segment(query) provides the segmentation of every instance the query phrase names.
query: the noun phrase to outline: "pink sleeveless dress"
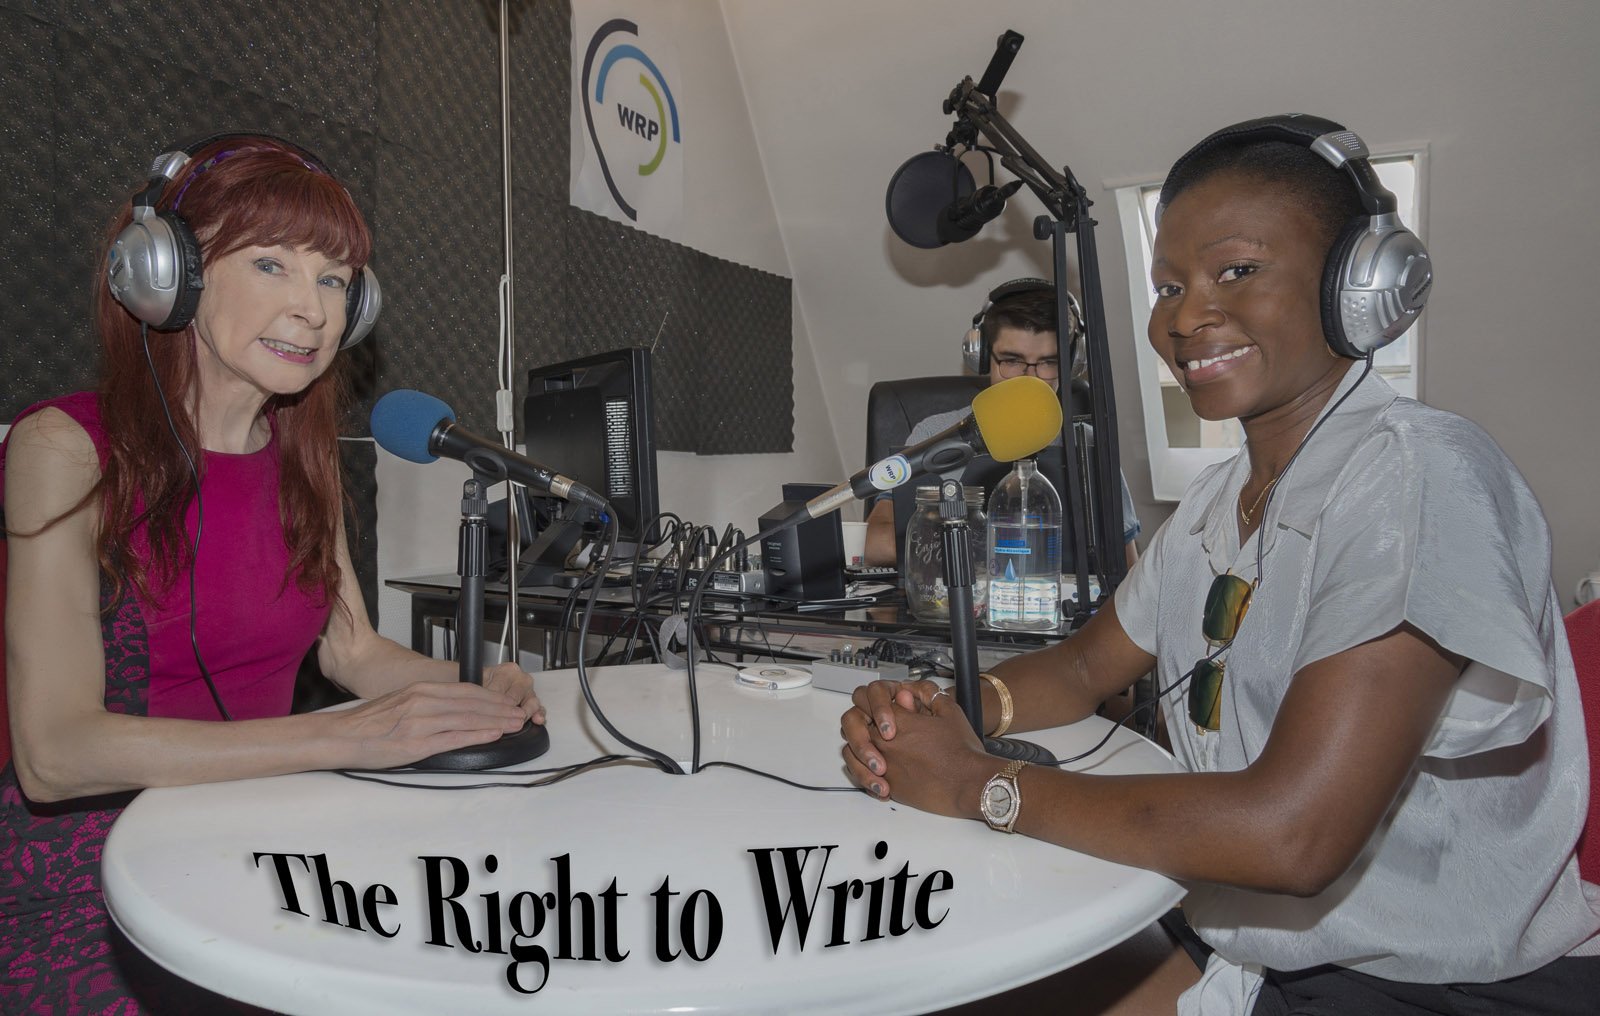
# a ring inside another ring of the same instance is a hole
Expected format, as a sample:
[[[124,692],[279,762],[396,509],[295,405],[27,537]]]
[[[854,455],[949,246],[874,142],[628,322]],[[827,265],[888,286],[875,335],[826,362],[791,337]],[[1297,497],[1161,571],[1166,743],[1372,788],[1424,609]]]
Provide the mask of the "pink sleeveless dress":
[[[113,953],[100,885],[100,854],[108,830],[131,794],[42,805],[25,799],[10,763],[0,773],[0,1012],[134,1016],[141,1011],[118,957]],[[191,541],[199,525],[201,537],[194,573],[198,649],[225,705],[235,720],[286,715],[290,709],[297,669],[329,617],[329,605],[304,593],[288,575],[288,554],[278,510],[278,447],[276,433],[265,449],[245,456],[204,452],[200,506],[189,502],[186,527]],[[109,603],[109,585],[102,584],[102,635],[106,668],[105,704],[109,712],[220,721],[221,715],[201,676],[190,638],[190,583],[187,569],[145,603],[126,590],[117,604]],[[79,393],[29,407],[18,419],[49,406],[64,411],[92,437],[105,465],[107,447],[95,393]],[[148,553],[142,532],[132,539],[134,553]],[[0,443],[0,497],[3,493],[4,445]]]

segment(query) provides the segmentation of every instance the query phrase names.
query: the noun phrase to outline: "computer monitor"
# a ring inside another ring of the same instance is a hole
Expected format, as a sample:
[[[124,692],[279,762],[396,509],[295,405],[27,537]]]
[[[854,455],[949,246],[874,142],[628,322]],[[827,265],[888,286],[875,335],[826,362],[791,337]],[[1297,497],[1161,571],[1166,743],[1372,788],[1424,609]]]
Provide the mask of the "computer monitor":
[[[523,409],[523,434],[528,457],[602,494],[616,510],[620,544],[634,544],[654,538],[645,531],[659,511],[653,420],[651,366],[648,348],[623,348],[529,370]]]

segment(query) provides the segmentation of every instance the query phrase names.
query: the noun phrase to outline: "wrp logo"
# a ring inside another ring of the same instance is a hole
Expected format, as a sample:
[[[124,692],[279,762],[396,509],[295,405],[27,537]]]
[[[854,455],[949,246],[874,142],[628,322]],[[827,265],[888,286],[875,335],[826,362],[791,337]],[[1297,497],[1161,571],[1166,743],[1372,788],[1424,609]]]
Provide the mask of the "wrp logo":
[[[670,87],[654,61],[628,35],[638,39],[637,24],[621,18],[604,22],[591,39],[584,58],[581,83],[587,131],[612,198],[630,220],[638,221],[638,211],[628,197],[641,191],[640,183],[657,172],[669,156],[669,144],[680,146],[678,109]]]

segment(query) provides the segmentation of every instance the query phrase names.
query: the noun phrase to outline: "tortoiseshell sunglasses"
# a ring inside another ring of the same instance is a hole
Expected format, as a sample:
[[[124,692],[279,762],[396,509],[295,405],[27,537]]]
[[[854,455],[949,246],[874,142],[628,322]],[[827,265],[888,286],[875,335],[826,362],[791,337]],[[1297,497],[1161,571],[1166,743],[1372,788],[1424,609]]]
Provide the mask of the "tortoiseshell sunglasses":
[[[1193,669],[1188,693],[1188,712],[1199,733],[1218,730],[1220,725],[1220,704],[1225,665],[1219,656],[1231,644],[1249,607],[1254,585],[1229,571],[1215,578],[1208,593],[1202,619],[1202,634],[1213,651],[1197,663]]]

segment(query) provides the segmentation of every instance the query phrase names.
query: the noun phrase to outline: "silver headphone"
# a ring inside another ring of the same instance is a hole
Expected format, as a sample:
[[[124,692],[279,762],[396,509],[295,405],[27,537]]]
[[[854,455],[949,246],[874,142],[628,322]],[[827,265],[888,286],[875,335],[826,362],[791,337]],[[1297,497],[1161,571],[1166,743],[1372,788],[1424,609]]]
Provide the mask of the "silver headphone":
[[[162,153],[152,164],[147,185],[132,197],[132,220],[116,237],[107,253],[106,278],[112,296],[136,318],[161,332],[181,330],[192,321],[204,286],[200,245],[188,225],[177,211],[156,209],[162,190],[188,167],[194,154],[208,145],[227,138],[264,139],[284,146],[310,169],[327,175],[319,160],[297,145],[271,135],[251,132],[213,135],[178,150]],[[364,266],[346,290],[346,324],[340,340],[341,350],[357,344],[371,332],[382,306],[381,288],[370,266]],[[267,150],[265,146],[247,147],[219,154],[195,170],[194,177],[225,157],[247,151]]]

